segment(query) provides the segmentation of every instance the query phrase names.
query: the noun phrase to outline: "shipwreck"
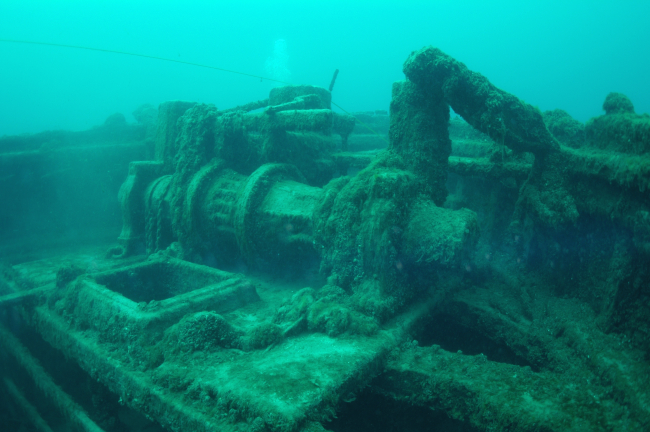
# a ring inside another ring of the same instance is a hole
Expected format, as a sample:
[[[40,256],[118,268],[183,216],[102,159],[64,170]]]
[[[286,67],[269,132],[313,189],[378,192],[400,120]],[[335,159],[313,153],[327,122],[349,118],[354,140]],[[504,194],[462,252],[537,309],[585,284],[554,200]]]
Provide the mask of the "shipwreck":
[[[267,99],[222,111],[213,105],[176,101],[139,109],[135,126],[116,114],[99,127],[79,133],[54,132],[0,139],[3,240],[0,280],[0,352],[3,417],[17,431],[21,421],[42,432],[65,426],[78,431],[324,431],[363,430],[564,431],[645,431],[650,422],[650,116],[636,114],[629,98],[613,92],[604,101],[605,114],[582,124],[561,110],[543,112],[491,84],[488,79],[437,49],[428,47],[412,53],[404,64],[405,80],[393,84],[390,112],[343,114],[332,111],[330,90],[308,85],[276,87]],[[48,215],[48,224],[36,224],[31,217]]]

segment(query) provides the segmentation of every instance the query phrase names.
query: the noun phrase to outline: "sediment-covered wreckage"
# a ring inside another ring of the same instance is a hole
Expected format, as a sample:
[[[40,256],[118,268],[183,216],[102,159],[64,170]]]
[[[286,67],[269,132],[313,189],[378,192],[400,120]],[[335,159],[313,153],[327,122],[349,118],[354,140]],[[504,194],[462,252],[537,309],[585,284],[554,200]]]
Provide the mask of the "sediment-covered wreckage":
[[[48,251],[26,252],[22,238],[8,236],[0,287],[3,404],[8,407],[5,419],[29,418],[40,432],[64,422],[81,431],[170,430],[174,431],[429,430],[434,425],[451,430],[570,431],[641,431],[650,429],[650,191],[650,116],[636,114],[628,98],[612,93],[605,102],[606,114],[583,125],[560,110],[542,113],[435,48],[413,52],[404,65],[405,80],[394,84],[389,120],[382,112],[357,115],[380,133],[370,135],[352,116],[333,113],[328,90],[309,85],[274,88],[268,100],[229,110],[188,102],[166,102],[158,107],[157,122],[134,129],[117,116],[89,133],[32,136],[0,139],[5,202],[15,202],[13,217],[30,210],[22,168],[74,161],[71,167],[30,178],[45,182],[92,184],[104,175],[94,166],[128,166],[128,175],[119,190],[122,230],[117,243],[99,256],[89,244],[74,250],[52,241]],[[105,189],[88,188],[86,205],[103,193],[116,194],[115,181],[104,181]],[[61,212],[77,213],[64,204],[50,204]],[[50,228],[63,224],[53,215]],[[450,106],[463,120],[450,118]]]

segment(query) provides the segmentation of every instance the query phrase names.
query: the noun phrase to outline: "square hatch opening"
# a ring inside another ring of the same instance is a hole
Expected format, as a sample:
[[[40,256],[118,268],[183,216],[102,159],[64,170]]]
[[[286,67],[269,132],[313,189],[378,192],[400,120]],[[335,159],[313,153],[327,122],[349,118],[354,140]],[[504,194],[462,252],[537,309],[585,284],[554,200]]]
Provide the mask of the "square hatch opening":
[[[207,267],[174,259],[145,262],[93,275],[94,280],[99,284],[137,303],[163,300],[201,288],[221,282],[232,277],[232,274]]]

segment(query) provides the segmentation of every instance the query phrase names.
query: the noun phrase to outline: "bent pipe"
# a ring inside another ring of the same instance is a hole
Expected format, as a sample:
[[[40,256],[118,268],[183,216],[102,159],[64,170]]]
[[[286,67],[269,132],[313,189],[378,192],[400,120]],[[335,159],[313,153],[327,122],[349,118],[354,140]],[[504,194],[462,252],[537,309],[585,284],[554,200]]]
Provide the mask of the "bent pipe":
[[[404,63],[403,70],[407,78],[429,93],[443,97],[445,102],[452,107],[455,112],[476,129],[488,135],[497,142],[502,143],[517,152],[531,152],[537,157],[560,149],[559,145],[547,129],[538,109],[522,101],[515,96],[497,88],[485,77],[479,73],[471,71],[462,63],[436,48],[426,47],[412,53]]]

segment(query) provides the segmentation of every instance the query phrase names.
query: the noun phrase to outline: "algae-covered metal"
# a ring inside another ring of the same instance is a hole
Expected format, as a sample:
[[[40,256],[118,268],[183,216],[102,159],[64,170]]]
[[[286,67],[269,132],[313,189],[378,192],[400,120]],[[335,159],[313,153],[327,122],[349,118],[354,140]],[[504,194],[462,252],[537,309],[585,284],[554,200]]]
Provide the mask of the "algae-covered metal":
[[[3,326],[19,324],[37,336],[37,343],[9,329],[0,329],[0,341],[12,359],[5,364],[38,381],[45,398],[60,398],[58,409],[82,430],[256,431],[345,430],[344,419],[383,419],[406,424],[409,411],[463,430],[643,431],[650,423],[650,384],[648,371],[650,214],[647,116],[636,115],[624,95],[611,94],[605,103],[607,113],[584,126],[560,110],[542,113],[437,49],[429,47],[412,53],[404,64],[405,80],[394,84],[390,112],[357,113],[366,130],[351,116],[332,112],[330,91],[315,86],[289,86],[273,89],[268,99],[223,111],[211,105],[174,101],[160,104],[155,134],[147,140],[151,157],[131,161],[119,194],[123,227],[115,245],[101,254],[78,251],[3,266],[0,305],[6,311]],[[43,372],[37,361],[61,353],[73,363]],[[25,411],[37,412],[7,379],[4,386]],[[63,396],[55,380],[93,404]],[[48,420],[35,416],[34,424],[46,431]],[[382,410],[367,401],[381,400]]]

